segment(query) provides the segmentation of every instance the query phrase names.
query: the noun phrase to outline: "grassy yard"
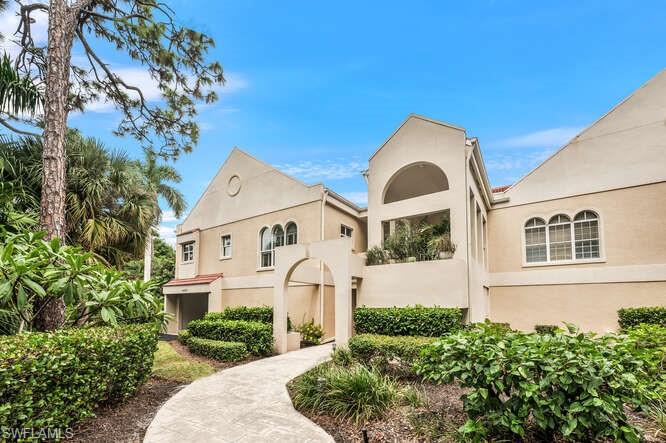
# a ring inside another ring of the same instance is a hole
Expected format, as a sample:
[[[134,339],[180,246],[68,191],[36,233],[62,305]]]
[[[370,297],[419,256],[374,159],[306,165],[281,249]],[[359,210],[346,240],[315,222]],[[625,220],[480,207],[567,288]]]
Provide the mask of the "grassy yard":
[[[155,356],[152,375],[157,378],[188,383],[197,379],[214,373],[217,370],[210,364],[186,358],[177,352],[168,342],[160,341]]]

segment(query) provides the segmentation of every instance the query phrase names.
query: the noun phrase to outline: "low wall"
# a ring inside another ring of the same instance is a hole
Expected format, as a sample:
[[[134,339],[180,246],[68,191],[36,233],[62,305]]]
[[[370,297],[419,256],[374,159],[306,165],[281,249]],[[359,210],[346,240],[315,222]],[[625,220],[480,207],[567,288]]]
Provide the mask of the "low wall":
[[[457,307],[468,308],[467,291],[467,279],[466,263],[459,259],[444,259],[431,261],[365,266],[363,270],[363,278],[358,288],[357,295],[357,306],[388,307],[420,304],[426,306]]]

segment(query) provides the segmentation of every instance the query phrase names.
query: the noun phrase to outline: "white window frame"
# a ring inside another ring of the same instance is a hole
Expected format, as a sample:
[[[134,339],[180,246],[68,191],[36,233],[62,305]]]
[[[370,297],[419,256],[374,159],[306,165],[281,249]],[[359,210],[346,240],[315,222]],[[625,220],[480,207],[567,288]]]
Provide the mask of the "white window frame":
[[[574,256],[573,246],[572,242],[573,238],[573,227],[572,218],[567,214],[561,212],[556,214],[549,219],[546,224],[546,233],[547,255],[547,261],[557,263],[565,261],[569,261],[573,260]],[[569,226],[569,237],[568,241],[563,241],[551,243],[550,238],[550,228],[559,226]],[[551,254],[551,246],[554,244],[568,244],[570,249],[570,254],[572,258],[568,259],[552,259]],[[558,216],[563,216],[567,217],[569,221],[551,223],[551,219]]]
[[[523,236],[523,263],[528,265],[544,263],[543,261],[535,262],[527,262],[527,246],[544,246],[546,253],[546,261],[547,263],[549,255],[548,232],[548,223],[541,217],[531,217],[524,222],[522,226]],[[544,243],[533,244],[527,245],[527,229],[544,229]],[[542,225],[534,226],[526,226],[529,221],[534,219],[538,219],[544,223]]]
[[[572,211],[564,211],[560,210],[547,213],[541,213],[531,214],[523,220],[521,225],[522,267],[525,268],[534,267],[551,266],[606,262],[604,233],[602,220],[603,218],[602,212],[596,207],[585,206]],[[590,211],[596,214],[598,227],[599,253],[599,258],[583,258],[577,259],[575,252],[575,232],[574,219],[576,215],[584,211]],[[550,255],[550,249],[549,222],[551,218],[560,214],[565,215],[569,217],[571,221],[571,237],[572,259],[568,260],[551,260]],[[526,231],[525,224],[533,218],[539,218],[546,221],[546,244],[547,260],[539,262],[527,262],[526,251]]]
[[[295,221],[291,220],[288,220],[284,225],[285,246],[286,245],[291,245],[298,244],[298,225]],[[292,225],[294,226],[296,230],[294,236],[295,234],[295,239],[294,243],[289,243],[289,239],[288,228]]]
[[[273,232],[272,234],[273,227],[269,226],[264,226],[259,229],[258,236],[258,260],[257,269],[260,271],[266,270],[270,270],[274,269],[274,249]],[[265,251],[263,248],[262,238],[262,234],[266,229],[270,236],[269,246]],[[266,266],[263,265],[263,255],[270,252],[270,265]]]
[[[353,235],[354,229],[344,224],[340,224],[340,237],[343,238],[353,238]],[[348,230],[349,234],[348,236],[346,231]]]
[[[220,235],[220,259],[223,260],[230,259],[232,258],[233,250],[233,241],[232,234],[230,233],[224,233]],[[229,250],[229,254],[225,256],[225,248],[224,239],[228,237],[229,238],[229,242],[228,246]]]
[[[185,264],[192,263],[194,262],[195,242],[196,241],[189,241],[181,244],[181,263]],[[189,251],[190,256],[192,257],[188,260],[185,259],[186,255],[186,247],[188,247],[191,246],[191,251]]]
[[[572,236],[573,256],[578,260],[586,260],[597,259],[601,257],[601,226],[600,217],[596,211],[588,210],[584,210],[576,213],[576,214],[572,220]],[[577,258],[576,247],[576,243],[579,241],[575,239],[575,235],[576,223],[580,224],[592,221],[596,221],[597,225],[597,237],[584,240],[580,240],[581,242],[586,241],[592,241],[596,240],[598,244],[598,251],[599,257]],[[587,212],[592,212],[596,217],[592,219],[576,220],[575,219],[578,215]]]

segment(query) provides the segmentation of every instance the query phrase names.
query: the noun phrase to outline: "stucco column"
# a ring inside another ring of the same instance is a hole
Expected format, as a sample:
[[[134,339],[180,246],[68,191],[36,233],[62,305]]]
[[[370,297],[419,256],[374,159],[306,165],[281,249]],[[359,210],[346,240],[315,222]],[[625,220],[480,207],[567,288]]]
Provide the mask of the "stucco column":
[[[342,272],[341,275],[348,278],[340,278],[335,283],[335,341],[338,346],[346,346],[352,334],[352,307],[351,278],[348,272]]]
[[[286,276],[280,276],[281,278],[275,280],[273,298],[273,327],[274,349],[279,354],[287,353],[287,323],[286,300],[286,284],[285,282]]]

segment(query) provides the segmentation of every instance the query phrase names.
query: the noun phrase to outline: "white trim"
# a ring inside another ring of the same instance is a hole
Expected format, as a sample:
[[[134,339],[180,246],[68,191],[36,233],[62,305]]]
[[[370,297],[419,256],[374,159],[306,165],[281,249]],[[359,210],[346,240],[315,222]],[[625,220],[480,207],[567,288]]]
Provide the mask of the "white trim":
[[[195,255],[196,241],[194,240],[189,240],[191,241],[187,241],[180,244],[180,257],[181,259],[180,264],[191,264],[195,262],[195,258],[194,260]],[[183,247],[191,245],[192,245],[192,252],[191,250],[192,259],[188,260],[184,260],[185,251]]]
[[[219,250],[219,259],[222,260],[227,260],[232,258],[233,254],[233,237],[231,233],[232,232],[224,232],[219,235],[220,242],[219,245],[220,249]],[[227,236],[230,238],[230,242],[229,246],[230,250],[230,254],[228,255],[224,255],[224,249],[223,238]]]
[[[502,286],[533,286],[548,285],[617,283],[644,282],[657,282],[666,281],[666,264],[651,264],[649,265],[609,266],[573,267],[566,269],[540,269],[525,271],[494,273],[489,274],[489,286],[493,287]]]

